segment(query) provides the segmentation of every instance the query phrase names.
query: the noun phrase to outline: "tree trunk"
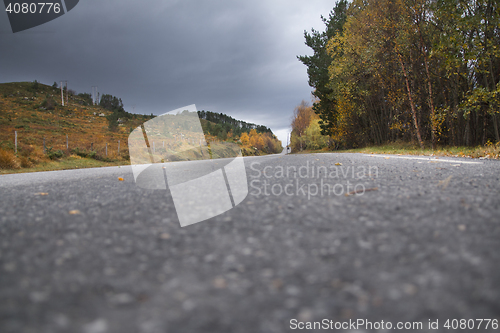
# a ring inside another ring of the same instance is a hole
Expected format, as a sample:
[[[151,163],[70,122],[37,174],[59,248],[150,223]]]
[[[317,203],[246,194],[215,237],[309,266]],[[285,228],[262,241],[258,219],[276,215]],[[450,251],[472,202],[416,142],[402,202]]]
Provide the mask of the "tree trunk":
[[[423,57],[425,67],[428,89],[429,101],[429,105],[431,113],[430,115],[431,125],[431,134],[432,150],[436,149],[436,138],[437,126],[435,116],[434,99],[433,101],[432,85],[429,70],[428,63],[427,54],[424,48],[424,42],[422,33],[420,25],[420,16],[416,23],[418,29],[420,40],[420,47]]]
[[[405,80],[406,84],[408,97],[410,104],[412,112],[412,115],[414,123],[417,139],[422,150],[423,148],[424,150],[424,144],[422,139],[418,122],[416,109],[414,103],[411,92],[410,84],[402,58],[401,54],[398,51],[397,56],[398,54],[398,59],[400,63]]]
[[[464,135],[465,137],[465,144],[466,146],[470,146],[470,116],[469,114],[469,119],[466,120],[466,126]]]
[[[493,120],[495,134],[496,140],[496,142],[500,142],[500,139],[498,126],[498,122],[496,113],[495,112],[492,116],[492,120]]]
[[[487,112],[485,109],[483,119],[483,130],[482,143],[480,143],[484,146],[486,142],[487,128]]]

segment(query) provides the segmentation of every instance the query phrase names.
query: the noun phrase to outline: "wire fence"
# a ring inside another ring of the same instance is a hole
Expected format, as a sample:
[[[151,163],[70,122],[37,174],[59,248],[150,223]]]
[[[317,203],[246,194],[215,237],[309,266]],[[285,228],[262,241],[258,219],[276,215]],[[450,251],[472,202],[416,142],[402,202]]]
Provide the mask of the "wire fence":
[[[85,142],[77,141],[79,140],[72,141],[69,135],[61,137],[50,136],[50,139],[44,136],[39,144],[34,145],[42,147],[43,154],[48,154],[54,151],[59,151],[68,155],[72,154],[83,155],[98,155],[104,157],[115,157],[128,153],[128,146],[120,140],[109,142],[100,140]],[[18,154],[22,148],[21,141],[20,143],[22,137],[19,135],[18,131],[14,131],[14,150],[15,154]]]

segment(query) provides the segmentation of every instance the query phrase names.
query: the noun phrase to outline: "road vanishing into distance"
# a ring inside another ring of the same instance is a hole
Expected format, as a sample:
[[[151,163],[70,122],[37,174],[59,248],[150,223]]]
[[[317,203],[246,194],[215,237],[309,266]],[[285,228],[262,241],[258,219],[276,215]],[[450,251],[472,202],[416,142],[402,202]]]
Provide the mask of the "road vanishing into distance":
[[[244,157],[249,193],[243,202],[223,214],[193,225],[181,228],[169,190],[146,190],[136,186],[130,166],[0,176],[0,332],[70,332],[93,333],[116,332],[175,332],[390,332],[403,331],[426,332],[500,332],[493,324],[500,319],[500,160],[325,153]]]

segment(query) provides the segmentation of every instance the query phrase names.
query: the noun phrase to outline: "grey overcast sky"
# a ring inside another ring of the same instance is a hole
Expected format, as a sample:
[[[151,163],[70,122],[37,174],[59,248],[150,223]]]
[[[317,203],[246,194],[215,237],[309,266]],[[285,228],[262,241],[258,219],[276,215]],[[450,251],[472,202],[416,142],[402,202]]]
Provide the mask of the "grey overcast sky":
[[[91,86],[98,86],[100,94],[107,93],[122,98],[126,110],[132,113],[134,104],[136,113],[159,114],[187,105],[196,104],[197,108],[230,115],[235,118],[267,126],[285,143],[293,110],[302,100],[311,101],[306,68],[295,56],[313,53],[304,43],[303,30],[324,29],[320,16],[327,16],[336,2],[331,0],[254,0],[250,1],[218,0],[205,1],[199,0],[81,0],[75,8],[59,18],[37,27],[13,34],[11,30],[6,12],[0,13],[0,82],[27,81],[37,80],[50,85],[55,81],[67,80],[69,89],[79,92],[91,92]]]

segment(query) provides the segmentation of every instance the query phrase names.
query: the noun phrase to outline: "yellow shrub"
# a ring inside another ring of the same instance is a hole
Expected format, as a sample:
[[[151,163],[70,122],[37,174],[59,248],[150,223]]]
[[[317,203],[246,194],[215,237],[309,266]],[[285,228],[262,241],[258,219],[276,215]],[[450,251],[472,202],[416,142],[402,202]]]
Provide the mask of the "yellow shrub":
[[[31,160],[27,157],[22,156],[21,158],[20,156],[20,163],[22,168],[30,168],[34,166],[34,165]]]
[[[11,152],[0,149],[0,169],[18,169],[20,168],[20,164],[17,159],[15,155]]]

